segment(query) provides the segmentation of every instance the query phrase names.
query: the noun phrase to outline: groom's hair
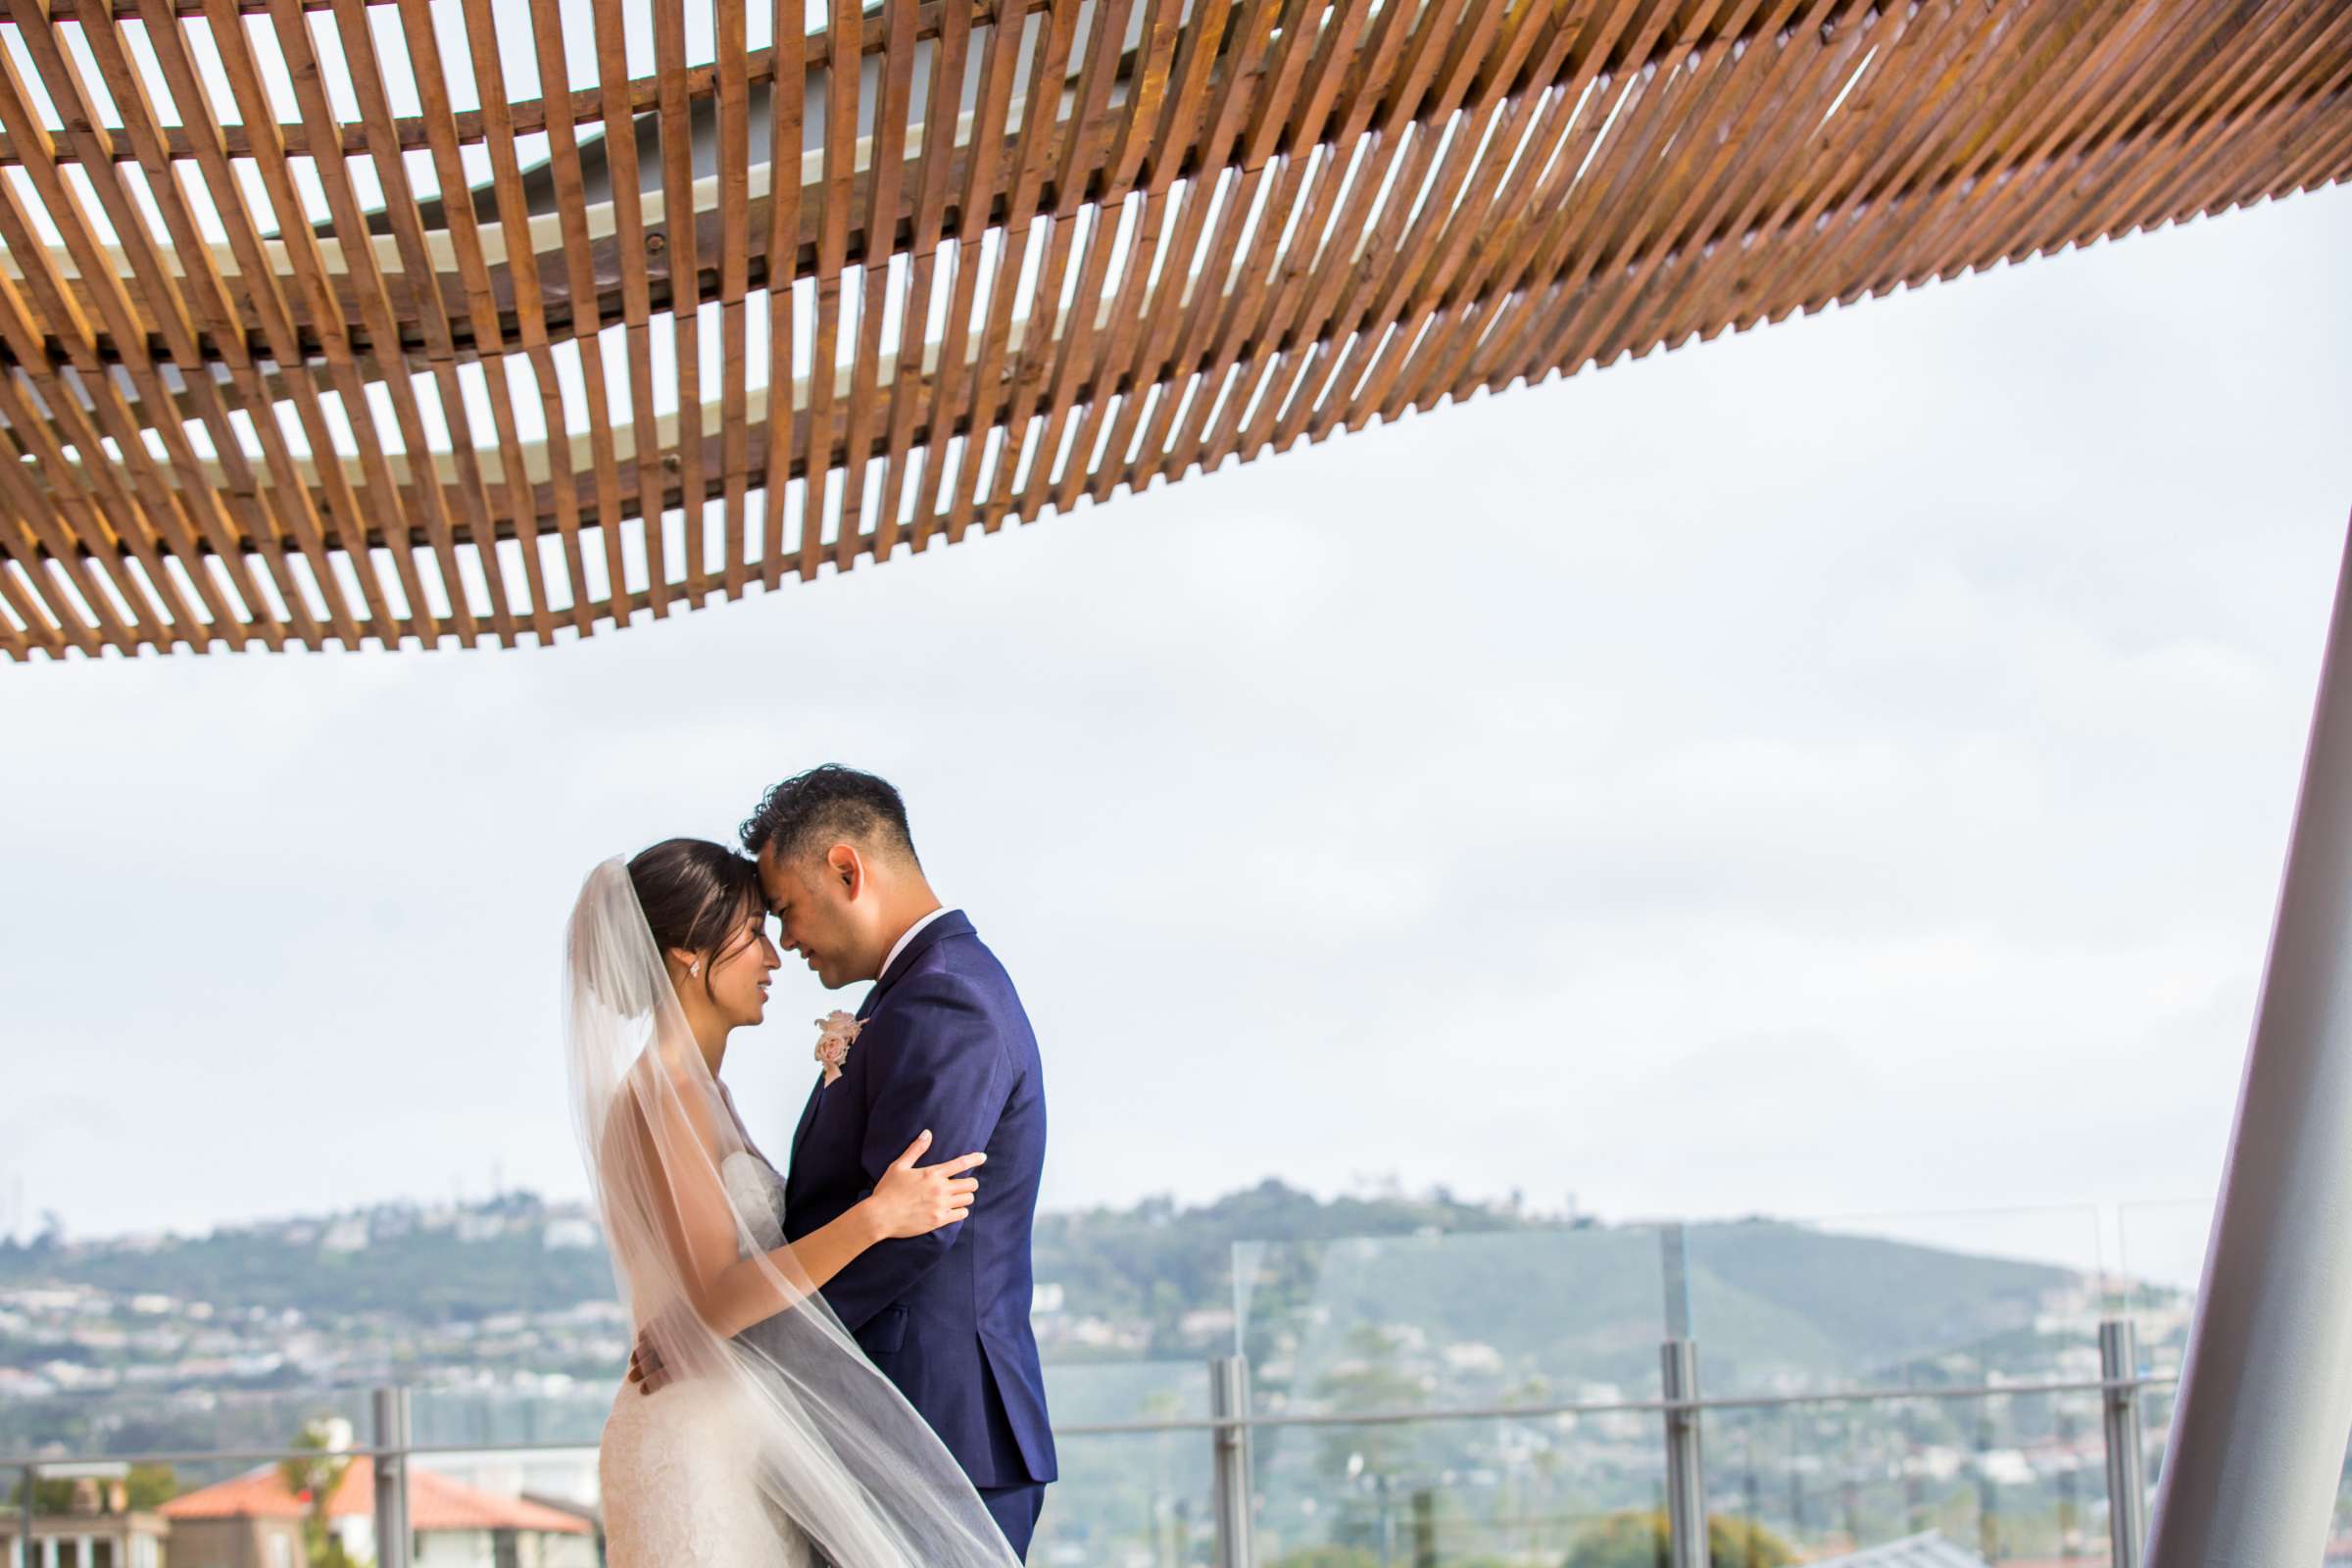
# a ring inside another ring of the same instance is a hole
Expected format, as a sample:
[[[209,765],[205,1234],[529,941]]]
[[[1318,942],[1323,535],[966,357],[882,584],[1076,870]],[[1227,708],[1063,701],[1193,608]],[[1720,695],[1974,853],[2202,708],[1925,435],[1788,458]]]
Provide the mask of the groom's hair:
[[[782,859],[791,861],[845,842],[903,856],[918,865],[903,800],[894,786],[874,775],[828,762],[772,787],[740,830],[743,846],[754,858],[771,850]]]

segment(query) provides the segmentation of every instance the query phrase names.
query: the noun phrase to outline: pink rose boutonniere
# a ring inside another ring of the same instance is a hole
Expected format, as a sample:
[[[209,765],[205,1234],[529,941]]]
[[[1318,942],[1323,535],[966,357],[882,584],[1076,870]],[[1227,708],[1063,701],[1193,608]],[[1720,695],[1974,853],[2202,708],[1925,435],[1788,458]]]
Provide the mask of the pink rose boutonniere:
[[[823,1066],[823,1083],[829,1086],[840,1078],[851,1049],[861,1030],[861,1021],[848,1011],[836,1010],[815,1021],[820,1031],[813,1056]]]

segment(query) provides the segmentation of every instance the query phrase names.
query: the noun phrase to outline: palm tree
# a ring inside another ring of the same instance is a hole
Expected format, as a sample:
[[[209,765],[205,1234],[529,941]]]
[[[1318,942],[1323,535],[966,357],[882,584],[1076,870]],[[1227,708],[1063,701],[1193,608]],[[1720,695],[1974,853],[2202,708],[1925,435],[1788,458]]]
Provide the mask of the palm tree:
[[[349,1466],[350,1458],[334,1451],[329,1429],[323,1421],[307,1422],[292,1446],[300,1451],[280,1462],[279,1474],[288,1491],[306,1505],[303,1527],[306,1558],[313,1568],[368,1568],[354,1561],[330,1529],[328,1509]]]

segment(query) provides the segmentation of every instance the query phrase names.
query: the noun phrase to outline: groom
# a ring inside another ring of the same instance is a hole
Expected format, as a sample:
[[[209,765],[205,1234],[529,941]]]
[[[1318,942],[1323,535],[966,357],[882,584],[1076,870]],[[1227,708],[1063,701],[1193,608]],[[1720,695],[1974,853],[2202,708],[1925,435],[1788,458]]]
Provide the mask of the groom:
[[[1038,1046],[1011,980],[962,912],[942,907],[919,865],[899,792],[874,775],[826,764],[775,786],[741,829],[789,951],[802,956],[828,990],[873,981],[858,1014],[864,1024],[836,1082],[813,1087],[793,1141],[786,1192],[787,1238],[796,1241],[827,1224],[868,1194],[889,1164],[926,1128],[939,1157],[984,1150],[989,1157],[967,1218],[926,1236],[879,1243],[839,1272],[821,1292],[844,1325],[935,1431],[974,1484],[1017,1554],[1025,1557],[1056,1462],[1031,1323],[1032,1229],[1046,1141],[1046,1109]]]

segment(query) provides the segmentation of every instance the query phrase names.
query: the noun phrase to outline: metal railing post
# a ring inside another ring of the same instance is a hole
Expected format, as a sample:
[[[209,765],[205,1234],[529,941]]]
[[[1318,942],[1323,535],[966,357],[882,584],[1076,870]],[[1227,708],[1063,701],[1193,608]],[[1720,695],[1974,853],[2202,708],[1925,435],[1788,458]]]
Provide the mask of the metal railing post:
[[[2146,1493],[2143,1466],[2143,1429],[2134,1326],[2129,1319],[2103,1321],[2099,1326],[2101,1374],[2107,1385],[2103,1395],[2105,1463],[2112,1568],[2140,1568],[2144,1544]]]
[[[1219,1568],[1254,1568],[1252,1526],[1253,1503],[1250,1434],[1247,1425],[1250,1402],[1249,1362],[1244,1355],[1213,1357],[1210,1363],[1211,1415],[1220,1423],[1212,1431],[1216,1559]]]
[[[38,1472],[34,1466],[26,1465],[23,1472],[24,1502],[20,1516],[16,1551],[17,1568],[33,1568],[35,1557],[32,1533],[36,1506]]]
[[[1988,1397],[1981,1405],[1978,1414],[1975,1472],[1978,1501],[1978,1554],[1988,1563],[1997,1562],[2003,1554],[2000,1543],[2000,1489],[1992,1474],[1989,1457],[1994,1446],[1992,1400]]]
[[[1689,1403],[1698,1398],[1697,1345],[1687,1337],[1664,1341],[1661,1355],[1665,1411],[1667,1504],[1670,1568],[1708,1568],[1709,1554],[1705,1490],[1700,1441],[1700,1412]]]
[[[410,1393],[405,1387],[385,1387],[373,1392],[374,1447],[378,1450],[371,1460],[372,1468],[377,1568],[410,1568],[412,1541],[408,1488],[408,1450],[413,1445]]]

